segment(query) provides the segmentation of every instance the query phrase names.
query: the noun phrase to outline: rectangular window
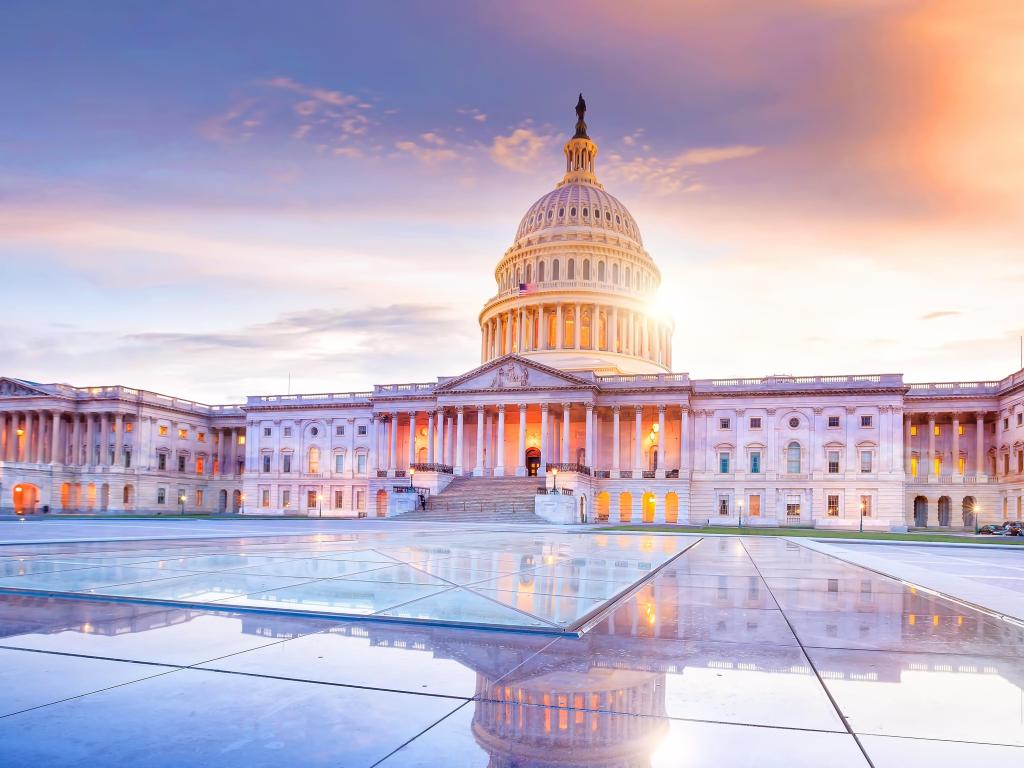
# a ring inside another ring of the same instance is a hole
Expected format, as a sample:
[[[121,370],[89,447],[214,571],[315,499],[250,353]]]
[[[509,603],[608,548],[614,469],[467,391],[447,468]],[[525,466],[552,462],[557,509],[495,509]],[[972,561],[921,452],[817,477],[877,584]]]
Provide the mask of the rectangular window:
[[[961,437],[965,434],[964,427],[963,425],[959,425],[958,428],[958,433]]]
[[[1009,425],[1009,421],[1008,417],[1004,417],[1003,420],[1003,429],[1004,431],[1008,430]]]
[[[1017,453],[1018,458],[1017,465],[1017,469],[1018,473],[1024,473],[1024,450]]]
[[[753,451],[750,455],[750,472],[758,475],[761,471],[761,455],[759,451]]]
[[[356,457],[357,461],[357,473],[361,475],[366,473],[366,461],[367,457],[366,454],[360,454]]]
[[[262,471],[265,473],[269,473],[271,470],[271,456],[268,454],[264,454],[262,457]]]
[[[178,438],[183,440],[188,438],[188,430],[186,429],[179,429],[178,432]]]
[[[266,437],[270,437],[272,434],[272,429],[269,427],[264,427],[263,430],[263,436]]]
[[[731,426],[731,422],[730,418],[719,418],[719,424],[720,424],[719,428],[723,430],[728,430]]]
[[[197,435],[197,441],[200,442],[206,442],[206,433],[204,432],[198,432]]]
[[[357,428],[357,435],[361,436],[365,436],[367,433],[367,425],[359,425]]]
[[[730,457],[727,451],[719,454],[719,472],[722,474],[728,474],[730,470]]]
[[[916,478],[918,475],[918,457],[911,457],[911,475]]]
[[[317,495],[316,491],[310,490],[307,493],[307,508],[312,509],[317,507]]]
[[[964,457],[960,457],[958,461],[958,471],[961,475],[965,474],[965,463],[966,461]]]
[[[827,426],[830,428],[838,428],[840,425],[840,416],[828,416]]]
[[[872,473],[872,460],[873,456],[871,451],[861,451],[861,473]]]
[[[202,457],[197,457],[196,462],[196,473],[200,475],[204,473],[205,463],[205,459]]]
[[[286,437],[291,437],[292,433],[292,428],[290,427],[284,427],[283,430],[283,436]]]
[[[131,462],[132,454],[130,450],[125,450],[124,455],[123,453],[124,459],[124,468],[131,468]]]
[[[830,517],[838,517],[839,513],[839,494],[831,494],[827,496],[827,515]]]
[[[1020,426],[1024,425],[1024,413],[1018,413],[1016,418],[1017,424],[1017,426]]]
[[[721,496],[719,499],[719,516],[728,516],[729,512],[729,500],[727,496]]]
[[[365,489],[357,489],[355,492],[356,507],[357,511],[365,511]]]
[[[787,517],[800,517],[801,513],[801,507],[800,498],[797,496],[790,496],[792,497],[787,497],[786,510]]]
[[[336,427],[335,432],[336,436],[344,436],[345,434],[345,427],[342,425],[336,425]]]
[[[761,417],[751,417],[750,420],[750,425],[749,423],[751,429],[760,429],[762,426],[762,421]]]
[[[290,490],[284,488],[281,492],[281,502],[282,508],[290,508]]]
[[[839,451],[834,451],[830,450],[827,455],[828,473],[833,474],[838,474],[840,471],[840,455]]]
[[[195,490],[195,503],[196,507],[202,507],[204,502],[204,490]]]
[[[335,454],[335,473],[343,473],[345,469],[345,454]]]
[[[160,436],[167,436],[169,431],[167,426],[166,425],[162,425],[158,427],[158,432]]]
[[[157,504],[162,505],[166,504],[166,488],[157,488]]]
[[[861,415],[861,428],[867,428],[872,427],[872,415]]]
[[[341,509],[343,505],[343,491],[337,488],[334,492],[334,509]]]
[[[245,445],[246,441],[246,437],[244,434],[240,434],[237,438],[236,444],[240,446]]]
[[[292,458],[292,454],[283,454],[282,458],[283,464],[282,471],[285,473],[291,473]]]
[[[916,425],[912,425],[911,428],[911,436],[917,436],[918,432],[918,428]]]
[[[266,508],[270,507],[270,489],[262,489],[261,492],[261,507]]]
[[[1008,475],[1010,471],[1009,464],[1009,454],[1004,454],[1004,475]]]
[[[748,496],[748,504],[749,516],[754,517],[760,517],[760,494],[752,494]]]
[[[936,457],[934,460],[934,468],[933,466],[934,475],[938,477],[941,475],[941,471],[942,461],[940,457]]]
[[[178,472],[186,472],[186,455],[178,455]]]
[[[872,511],[872,507],[871,502],[873,498],[869,495],[860,495],[860,509],[862,517],[871,517]]]
[[[935,425],[933,431],[935,436],[941,436],[941,426],[939,425]]]
[[[125,422],[124,425],[124,429],[126,433],[130,433],[133,431],[134,427],[134,423],[132,422]]]
[[[167,467],[167,455],[164,453],[160,453],[157,455],[158,465],[158,470],[165,471]]]

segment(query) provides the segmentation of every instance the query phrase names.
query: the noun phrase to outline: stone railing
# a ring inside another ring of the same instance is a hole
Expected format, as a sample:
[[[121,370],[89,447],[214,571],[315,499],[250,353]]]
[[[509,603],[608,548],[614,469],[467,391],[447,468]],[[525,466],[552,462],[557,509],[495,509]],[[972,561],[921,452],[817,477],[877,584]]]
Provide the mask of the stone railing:
[[[373,392],[374,395],[401,395],[429,393],[434,390],[435,384],[431,383],[406,383],[408,384],[375,385]]]
[[[693,380],[692,384],[695,391],[701,392],[759,390],[768,390],[773,391],[814,389],[818,390],[875,388],[880,387],[903,387],[902,374],[876,374],[872,375],[802,376],[777,375],[757,378],[740,378]]]
[[[650,386],[686,386],[690,384],[689,374],[681,373],[665,373],[663,374],[643,374],[600,376],[596,378],[602,388],[629,388],[637,385]]]
[[[672,470],[667,470],[665,475],[666,479],[678,479],[680,475],[680,472],[677,468]]]
[[[575,495],[573,489],[569,488],[560,488],[556,489],[552,488],[550,489],[545,486],[540,486],[535,491],[536,495],[546,495],[553,494],[569,496]]]
[[[369,392],[349,392],[347,393],[332,393],[260,396],[250,396],[247,400],[247,405],[289,405],[316,404],[342,402],[364,402],[368,403],[373,393]]]
[[[414,463],[411,468],[416,472],[434,472],[444,474],[453,474],[453,467],[449,465],[437,463]]]
[[[591,467],[576,463],[549,463],[545,465],[545,472],[556,470],[560,473],[577,473],[589,476],[592,474]]]
[[[984,395],[997,394],[1001,387],[1001,382],[987,381],[989,382],[949,382],[927,383],[910,383],[908,395],[912,397],[919,396],[946,396],[969,395]]]

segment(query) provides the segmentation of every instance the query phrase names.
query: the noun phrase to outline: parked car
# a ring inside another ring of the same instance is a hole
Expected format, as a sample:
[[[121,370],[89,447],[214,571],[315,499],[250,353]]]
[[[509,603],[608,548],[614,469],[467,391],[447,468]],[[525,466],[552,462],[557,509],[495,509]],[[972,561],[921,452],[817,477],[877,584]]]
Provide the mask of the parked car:
[[[978,533],[982,535],[1002,535],[1003,531],[1002,526],[994,524],[987,524],[980,527]]]

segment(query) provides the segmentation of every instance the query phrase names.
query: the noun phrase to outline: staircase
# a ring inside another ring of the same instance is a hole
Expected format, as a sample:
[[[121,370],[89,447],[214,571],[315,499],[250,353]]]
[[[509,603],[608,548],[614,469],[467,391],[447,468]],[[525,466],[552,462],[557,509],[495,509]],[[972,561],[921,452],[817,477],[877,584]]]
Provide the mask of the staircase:
[[[490,523],[540,524],[550,524],[534,513],[534,499],[537,489],[543,482],[543,478],[531,477],[457,477],[440,494],[428,497],[425,510],[416,510],[395,516],[398,520],[473,523],[483,522]]]

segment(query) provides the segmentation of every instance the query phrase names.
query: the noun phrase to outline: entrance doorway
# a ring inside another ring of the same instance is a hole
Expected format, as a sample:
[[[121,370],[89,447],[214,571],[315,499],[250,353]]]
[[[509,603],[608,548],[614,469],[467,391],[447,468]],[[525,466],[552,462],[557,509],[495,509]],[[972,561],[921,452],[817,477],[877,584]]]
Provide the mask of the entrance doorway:
[[[927,527],[927,511],[928,499],[922,496],[917,496],[914,500],[913,508],[914,516],[914,523],[915,527]]]
[[[17,483],[13,489],[13,505],[14,509],[17,514],[31,514],[35,512],[39,499],[39,489],[34,485],[27,483]]]
[[[527,470],[527,476],[534,477],[538,476],[541,458],[539,449],[531,447],[526,450],[525,455],[525,463]]]

